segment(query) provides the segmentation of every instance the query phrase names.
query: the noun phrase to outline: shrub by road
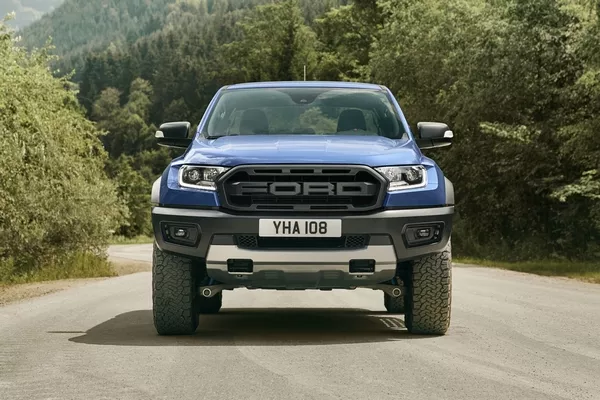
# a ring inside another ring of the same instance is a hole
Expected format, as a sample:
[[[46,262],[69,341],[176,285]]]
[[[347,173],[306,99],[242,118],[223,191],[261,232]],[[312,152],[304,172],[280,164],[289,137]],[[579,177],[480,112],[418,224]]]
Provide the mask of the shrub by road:
[[[15,46],[13,38],[0,23],[0,238],[0,281],[22,280],[39,272],[43,267],[61,269],[66,274],[78,275],[73,269],[93,265],[92,271],[82,271],[81,275],[107,274],[109,270],[102,256],[104,247],[125,210],[118,200],[114,184],[108,179],[104,171],[106,155],[99,138],[99,132],[83,114],[68,80],[54,78],[48,67],[49,58],[44,50],[30,55]]]

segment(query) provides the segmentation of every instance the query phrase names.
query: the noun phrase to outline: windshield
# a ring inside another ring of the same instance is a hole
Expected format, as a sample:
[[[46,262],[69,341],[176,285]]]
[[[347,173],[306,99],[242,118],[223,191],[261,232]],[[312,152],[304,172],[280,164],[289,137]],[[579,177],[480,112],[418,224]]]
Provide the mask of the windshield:
[[[205,126],[203,133],[209,137],[216,137],[236,135],[299,134],[306,135],[374,135],[397,139],[402,138],[405,133],[404,127],[384,91],[376,90],[328,88],[254,88],[252,89],[236,89],[224,92],[220,97]]]

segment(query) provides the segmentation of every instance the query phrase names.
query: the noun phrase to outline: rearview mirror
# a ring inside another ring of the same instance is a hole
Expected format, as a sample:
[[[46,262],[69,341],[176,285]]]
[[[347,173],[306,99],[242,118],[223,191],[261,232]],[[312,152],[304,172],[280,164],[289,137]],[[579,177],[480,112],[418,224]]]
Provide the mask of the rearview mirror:
[[[163,123],[159,128],[155,135],[159,145],[174,148],[187,148],[192,141],[190,134],[191,124],[188,122],[170,122],[168,123]]]
[[[419,122],[417,125],[419,137],[416,141],[418,145],[421,149],[427,149],[444,147],[452,145],[453,133],[450,129],[447,124],[435,122]]]

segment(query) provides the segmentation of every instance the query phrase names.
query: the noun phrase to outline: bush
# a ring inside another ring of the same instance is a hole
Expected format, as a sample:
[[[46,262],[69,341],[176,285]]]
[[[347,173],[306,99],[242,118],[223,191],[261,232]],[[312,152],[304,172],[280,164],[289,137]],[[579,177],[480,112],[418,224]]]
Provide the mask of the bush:
[[[48,67],[49,58],[44,50],[28,55],[14,44],[12,36],[0,22],[0,138],[0,238],[0,263],[3,276],[31,273],[48,264],[60,265],[60,261],[81,253],[100,255],[120,217],[123,207],[118,200],[114,184],[108,179],[104,171],[106,155],[100,141],[97,129],[85,118],[67,81],[53,77]]]
[[[117,185],[118,194],[120,199],[125,203],[127,210],[121,225],[116,231],[117,234],[130,238],[138,236],[148,236],[151,232],[151,218],[150,213],[151,209],[150,196],[152,185],[136,170],[131,166],[132,158],[124,155],[117,160],[111,160],[107,165],[108,174],[114,181]]]

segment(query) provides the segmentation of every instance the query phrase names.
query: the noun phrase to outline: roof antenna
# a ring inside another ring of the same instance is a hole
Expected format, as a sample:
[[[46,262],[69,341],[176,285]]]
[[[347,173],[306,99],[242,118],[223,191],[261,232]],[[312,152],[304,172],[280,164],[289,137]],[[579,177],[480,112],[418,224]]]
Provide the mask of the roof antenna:
[[[306,65],[304,65],[304,81],[306,81],[306,71],[307,73]]]

